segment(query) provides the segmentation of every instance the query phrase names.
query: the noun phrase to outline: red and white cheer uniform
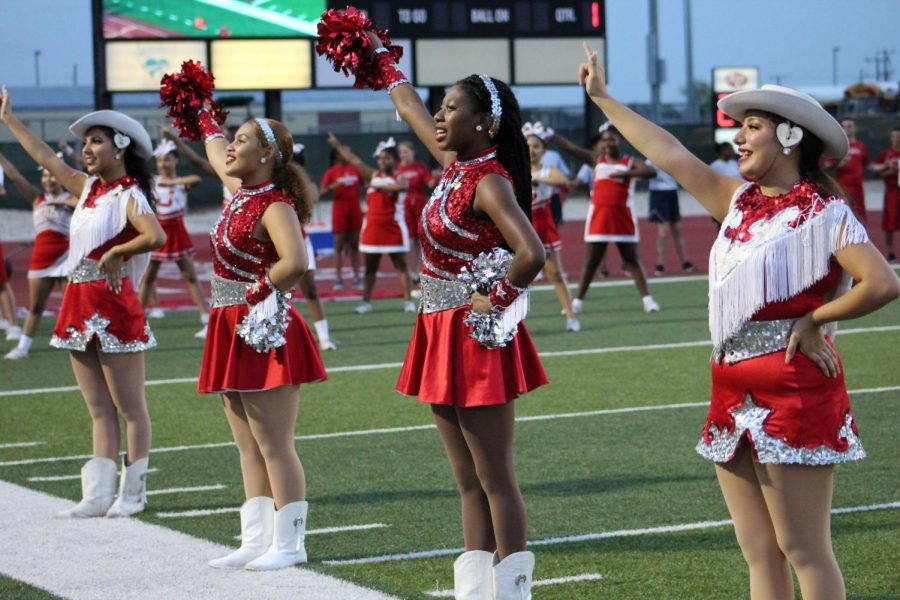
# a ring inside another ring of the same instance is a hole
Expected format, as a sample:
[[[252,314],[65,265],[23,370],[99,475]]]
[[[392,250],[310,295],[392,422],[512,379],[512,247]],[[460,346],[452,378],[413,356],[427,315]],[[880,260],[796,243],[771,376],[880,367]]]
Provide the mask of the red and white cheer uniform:
[[[333,183],[338,183],[334,188],[334,197],[332,205],[332,233],[337,234],[358,233],[362,226],[363,217],[360,202],[359,187],[362,179],[356,168],[348,164],[336,164],[326,170],[321,181],[321,188],[325,189]]]
[[[900,184],[900,173],[897,168],[900,164],[900,150],[889,148],[879,153],[876,163],[881,165],[888,164],[893,164],[893,172],[885,174],[883,178],[885,188],[882,221],[882,228],[886,231],[900,231]]]
[[[223,211],[211,232],[211,246],[213,253],[212,303],[198,386],[199,393],[245,392],[266,390],[282,386],[321,381],[327,378],[314,337],[300,314],[291,306],[288,311],[288,325],[284,345],[268,352],[259,352],[249,345],[237,334],[236,329],[250,311],[246,296],[249,288],[264,277],[270,267],[279,259],[273,243],[259,240],[252,235],[254,228],[268,207],[277,202],[283,202],[294,208],[293,202],[270,182],[259,186],[240,188]]]
[[[422,214],[419,233],[422,244],[422,296],[419,313],[397,386],[399,393],[418,396],[420,402],[468,407],[504,404],[548,382],[547,378],[531,338],[523,323],[519,324],[518,334],[504,347],[489,349],[470,337],[463,320],[471,309],[471,295],[457,277],[461,270],[481,253],[503,246],[504,240],[498,228],[488,217],[476,214],[473,208],[476,186],[485,175],[498,174],[509,179],[508,173],[496,159],[496,146],[482,153],[451,163],[445,170]]]
[[[55,197],[45,192],[35,200],[33,208],[33,222],[36,235],[28,272],[28,279],[55,278],[67,277],[69,273],[67,269],[69,246],[69,232],[73,209],[65,203],[73,196],[65,191]]]
[[[551,206],[552,197],[557,188],[546,183],[539,183],[535,181],[534,177],[548,177],[550,168],[544,167],[532,172],[532,193],[531,222],[546,251],[559,251],[562,245],[561,238],[552,213]]]
[[[162,247],[152,252],[150,256],[152,260],[161,261],[177,261],[194,254],[195,252],[190,236],[186,229],[184,222],[184,217],[187,206],[188,196],[186,187],[180,184],[176,185],[163,184],[161,176],[154,176],[154,192],[156,199],[156,208],[157,216],[161,226],[166,234],[166,242]]]
[[[836,169],[835,178],[837,182],[846,193],[853,209],[859,219],[865,222],[866,214],[863,180],[864,171],[870,163],[868,151],[864,143],[858,139],[850,142],[848,153],[848,161]],[[838,161],[829,159],[824,162],[827,167]]]
[[[634,178],[613,178],[613,173],[631,170],[633,157],[627,156],[615,161],[609,159],[605,156],[600,156],[594,168],[592,199],[585,225],[584,242],[639,242],[639,233],[633,202],[635,183]]]
[[[89,177],[85,183],[82,195],[71,219],[69,256],[67,266],[69,270],[69,283],[66,287],[60,311],[50,344],[58,348],[83,352],[95,336],[99,342],[101,351],[107,353],[121,353],[142,351],[156,346],[156,341],[148,324],[134,288],[134,282],[140,282],[149,260],[147,253],[125,258],[120,292],[116,293],[109,289],[104,272],[100,270],[98,260],[111,248],[134,239],[139,233],[128,223],[128,202],[133,199],[133,215],[152,214],[152,209],[135,179],[127,176],[111,182],[104,182],[96,177]]]
[[[412,238],[417,238],[417,226],[422,212],[427,201],[427,197],[424,188],[431,179],[431,175],[426,165],[418,160],[408,164],[400,164],[396,169],[396,174],[403,177],[407,181],[408,187],[401,195],[405,213],[404,214],[408,232]]]
[[[833,255],[848,245],[865,243],[868,239],[865,230],[843,199],[823,196],[813,183],[800,181],[787,194],[766,198],[756,184],[744,184],[737,192],[710,254],[710,328],[715,346],[712,369],[712,398],[707,421],[696,451],[715,462],[729,462],[744,439],[751,445],[757,462],[820,465],[859,460],[865,457],[851,410],[843,376],[828,377],[799,350],[789,364],[785,364],[785,351],[794,321],[849,289],[850,279],[837,263]],[[824,327],[830,344],[836,329],[835,323]]]
[[[409,235],[405,220],[403,205],[399,192],[391,192],[375,187],[385,185],[397,185],[397,179],[393,176],[383,174],[379,171],[372,176],[366,198],[367,208],[360,236],[359,252],[374,254],[405,252],[409,251]]]

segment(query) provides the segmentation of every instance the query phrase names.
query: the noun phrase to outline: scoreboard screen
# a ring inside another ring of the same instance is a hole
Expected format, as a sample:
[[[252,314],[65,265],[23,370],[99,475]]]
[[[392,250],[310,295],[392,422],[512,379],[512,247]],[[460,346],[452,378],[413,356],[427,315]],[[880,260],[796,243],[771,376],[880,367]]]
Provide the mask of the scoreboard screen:
[[[445,1],[409,0],[359,0],[351,3],[367,13],[378,28],[387,28],[392,36],[405,38],[498,37],[516,38],[523,37],[605,37],[605,17],[604,2],[600,0],[449,0]],[[343,8],[347,3],[329,0],[329,7]]]

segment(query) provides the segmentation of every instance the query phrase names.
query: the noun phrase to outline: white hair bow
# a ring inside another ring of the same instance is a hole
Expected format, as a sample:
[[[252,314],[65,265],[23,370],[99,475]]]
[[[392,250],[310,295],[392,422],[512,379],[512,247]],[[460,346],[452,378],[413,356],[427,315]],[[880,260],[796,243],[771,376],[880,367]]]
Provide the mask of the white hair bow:
[[[526,122],[522,127],[522,132],[525,137],[533,135],[544,141],[555,134],[554,130],[552,128],[546,127],[539,121],[534,123]]]
[[[373,155],[373,156],[377,157],[385,150],[389,148],[395,147],[398,145],[392,136],[387,139],[387,140],[379,142]]]
[[[297,143],[293,145],[292,149],[292,153],[295,155],[302,153],[305,147],[303,143]]]
[[[152,155],[155,157],[164,156],[172,152],[176,151],[177,148],[175,143],[171,140],[165,139],[160,141],[160,142],[154,150]]]

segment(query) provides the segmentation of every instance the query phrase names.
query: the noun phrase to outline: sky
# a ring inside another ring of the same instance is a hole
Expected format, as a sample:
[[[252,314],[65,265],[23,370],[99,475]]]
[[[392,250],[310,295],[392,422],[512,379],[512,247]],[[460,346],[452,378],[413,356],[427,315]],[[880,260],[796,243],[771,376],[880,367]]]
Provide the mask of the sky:
[[[693,78],[709,82],[714,66],[758,66],[762,83],[777,83],[796,87],[832,85],[834,48],[838,46],[837,59],[838,84],[846,85],[859,81],[861,70],[867,80],[875,80],[875,63],[865,61],[884,49],[894,51],[900,45],[897,26],[900,21],[900,0],[690,0],[692,10],[693,48]],[[91,41],[90,0],[0,0],[4,27],[0,39],[0,80],[11,87],[35,85],[35,50],[40,50],[40,77],[42,85],[73,85],[73,70],[77,68],[78,85],[92,85],[93,77]],[[607,0],[607,43],[610,90],[625,102],[647,102],[650,98],[646,65],[646,41],[649,19],[648,0]],[[687,77],[685,65],[684,0],[658,0],[660,55],[665,60],[667,77],[660,94],[664,102],[682,101]],[[890,54],[895,69],[893,79],[900,80],[900,54]]]

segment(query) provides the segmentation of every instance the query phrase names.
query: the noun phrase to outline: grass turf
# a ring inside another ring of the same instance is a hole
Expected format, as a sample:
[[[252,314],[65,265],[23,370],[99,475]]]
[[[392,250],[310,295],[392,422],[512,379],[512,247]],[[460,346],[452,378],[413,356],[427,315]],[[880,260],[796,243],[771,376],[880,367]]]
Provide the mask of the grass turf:
[[[529,540],[728,519],[710,464],[692,452],[706,411],[702,405],[520,422],[517,427],[516,463],[529,514]],[[437,433],[429,429],[297,441],[309,483],[311,529],[382,522],[386,528],[308,537],[311,568],[407,598],[420,598],[426,590],[452,588],[452,556],[358,565],[329,565],[321,562],[462,546],[457,495]],[[700,598],[746,596],[746,569],[729,526],[706,529],[535,546],[538,579],[600,573],[603,579],[538,588],[538,598]],[[708,345],[549,356],[543,360],[552,383],[516,402],[520,417],[704,402],[709,395]],[[664,312],[645,316],[631,286],[593,289],[585,305],[582,333],[567,335],[552,292],[536,292],[528,325],[542,353],[699,341],[707,338],[704,282],[657,285],[653,290]],[[223,483],[224,491],[154,496],[142,519],[233,546],[239,523],[235,513],[194,518],[160,518],[159,512],[238,506],[243,499],[235,448],[226,446],[154,453],[151,463],[160,471],[150,475],[150,489]],[[302,387],[299,436],[431,424],[428,408],[393,391],[398,367],[333,372],[328,383]],[[90,453],[89,420],[77,391],[0,397],[0,441],[45,441],[41,446],[0,450],[0,461]],[[870,459],[837,469],[834,507],[860,506],[900,501],[896,472],[900,451],[892,425],[899,391],[853,395],[852,401]],[[876,598],[897,595],[900,585],[892,559],[900,554],[900,511],[894,509],[834,516],[834,545],[852,598]],[[324,357],[328,368],[401,362],[413,321],[397,300],[384,300],[367,316],[354,315],[348,302],[326,307],[339,350]],[[156,448],[230,441],[229,432],[216,398],[197,396],[192,382],[147,386]],[[892,331],[839,335],[836,345],[846,365],[848,389],[899,386],[900,377],[890,366],[900,334]],[[153,323],[161,347],[146,354],[148,380],[195,377],[202,347],[193,337],[196,315],[185,311]],[[28,361],[0,364],[0,391],[74,384],[64,352],[41,349],[50,325],[45,323]],[[29,482],[27,477],[77,473],[81,460],[0,467],[0,478],[74,500],[80,494],[78,481]],[[900,324],[900,306],[896,303],[874,315],[843,325],[843,329]],[[19,597],[16,581],[0,579],[0,597]]]

